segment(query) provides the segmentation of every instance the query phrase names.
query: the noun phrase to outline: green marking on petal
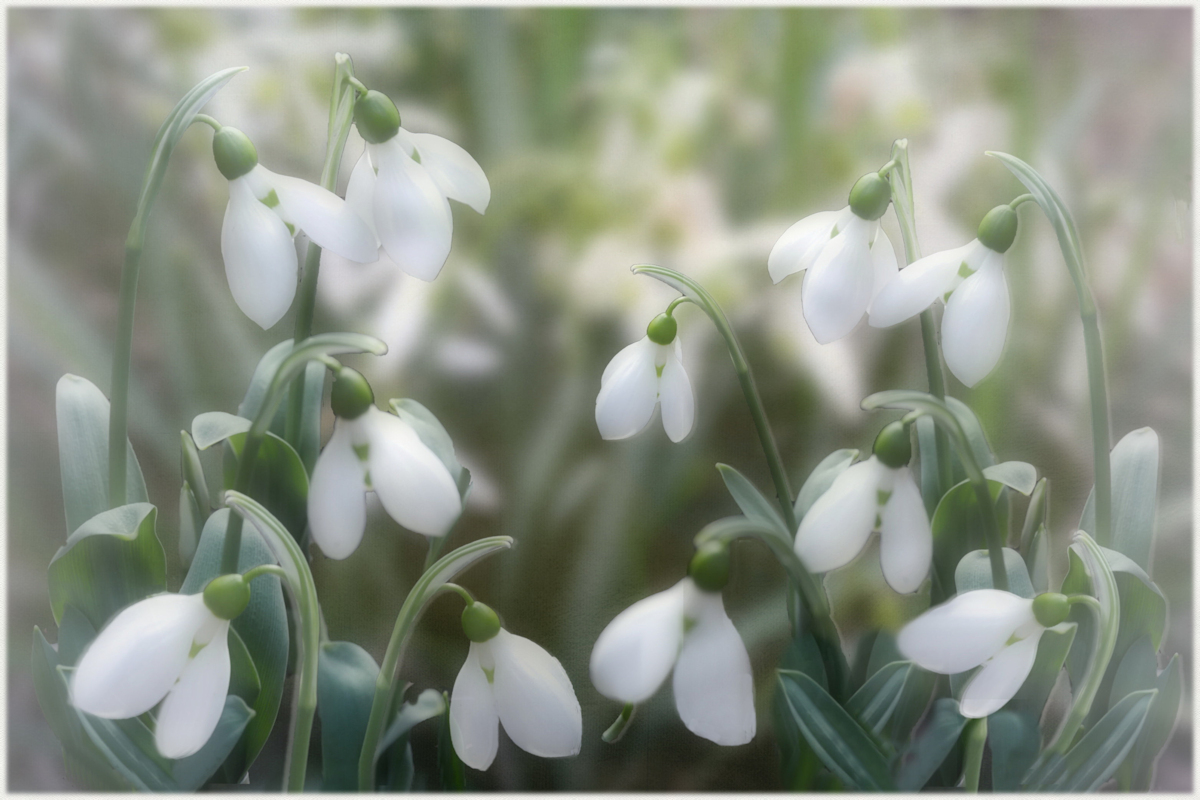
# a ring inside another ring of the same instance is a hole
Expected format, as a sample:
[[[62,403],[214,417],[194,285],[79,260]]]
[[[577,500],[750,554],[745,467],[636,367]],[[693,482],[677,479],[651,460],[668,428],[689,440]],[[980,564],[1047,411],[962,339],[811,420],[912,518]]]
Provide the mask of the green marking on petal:
[[[494,674],[495,670],[494,668],[490,670],[486,668],[482,668],[489,684],[494,684]]]
[[[294,225],[285,221],[285,224],[289,231],[289,232],[294,237],[296,233],[296,229]]]
[[[188,656],[189,660],[195,657],[199,652],[203,650],[206,645],[193,642]]]
[[[830,238],[834,238],[839,233],[838,228],[835,224],[831,229]]]
[[[689,617],[685,616],[683,618],[683,630],[685,636],[697,625],[698,621]]]
[[[269,208],[274,208],[278,206],[280,201],[275,190],[273,188],[266,197],[261,199],[260,201]]]
[[[970,276],[974,272],[967,263],[965,260],[960,265],[958,269],[958,276],[965,278]]]
[[[875,530],[881,528],[882,524],[881,516],[878,512],[875,516],[874,526]]]
[[[657,377],[661,378],[665,367],[665,364],[661,366],[656,366],[656,371]]]
[[[368,444],[354,445],[353,449],[359,460],[364,462],[368,460],[369,452],[369,442]]]
[[[877,490],[877,505],[882,506],[886,504],[892,495],[892,491]]]

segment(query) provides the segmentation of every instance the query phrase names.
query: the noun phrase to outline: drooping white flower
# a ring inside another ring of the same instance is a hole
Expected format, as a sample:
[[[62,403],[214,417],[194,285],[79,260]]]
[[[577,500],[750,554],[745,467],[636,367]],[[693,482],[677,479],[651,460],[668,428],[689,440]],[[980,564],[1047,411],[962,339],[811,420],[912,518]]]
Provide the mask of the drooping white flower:
[[[218,617],[206,607],[203,595],[158,594],[135,603],[117,614],[88,646],[72,674],[69,686],[70,701],[83,712],[107,719],[130,719],[151,710],[161,701],[155,725],[155,741],[158,751],[167,758],[182,758],[198,752],[213,734],[221,717],[229,687],[231,667],[228,646],[229,621]]]
[[[595,419],[603,439],[624,439],[639,433],[649,422],[656,405],[661,404],[663,428],[673,442],[680,442],[690,434],[695,420],[695,405],[691,384],[682,363],[681,345],[676,335],[676,322],[664,313],[650,322],[647,336],[619,351],[608,364],[601,377],[601,388],[596,400]]]
[[[601,633],[591,654],[590,673],[594,686],[604,696],[626,703],[642,703],[654,694],[674,668],[673,689],[677,711],[685,725],[693,733],[721,745],[738,745],[751,741],[756,731],[751,664],[744,644],[724,609],[721,593],[702,591],[689,576],[669,589],[639,601],[618,615]]]

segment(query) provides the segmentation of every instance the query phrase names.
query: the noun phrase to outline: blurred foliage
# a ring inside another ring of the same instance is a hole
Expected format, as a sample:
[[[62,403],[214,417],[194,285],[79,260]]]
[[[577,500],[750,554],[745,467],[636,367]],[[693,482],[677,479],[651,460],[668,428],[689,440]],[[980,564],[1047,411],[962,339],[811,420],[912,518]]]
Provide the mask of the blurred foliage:
[[[516,548],[466,576],[465,585],[501,613],[507,627],[544,645],[564,663],[584,708],[584,744],[579,758],[545,762],[504,741],[492,770],[466,776],[471,789],[777,789],[778,757],[770,732],[771,679],[786,637],[782,574],[765,552],[739,545],[726,603],[749,648],[758,681],[759,736],[743,748],[721,748],[685,732],[664,686],[617,745],[599,739],[620,708],[594,691],[586,674],[591,642],[618,611],[682,576],[696,531],[735,509],[713,464],[726,461],[764,488],[769,478],[725,351],[701,315],[681,310],[681,340],[697,395],[697,432],[672,446],[656,424],[630,442],[601,442],[591,414],[602,368],[672,296],[663,286],[628,274],[631,263],[661,263],[700,278],[724,306],[742,338],[795,486],[833,449],[868,446],[884,420],[857,410],[863,395],[889,388],[926,388],[916,321],[885,333],[863,327],[837,344],[817,346],[799,315],[799,278],[771,287],[765,257],[786,226],[813,211],[841,207],[852,180],[885,161],[893,138],[910,138],[921,247],[927,253],[966,242],[984,211],[1022,190],[983,150],[1004,149],[1034,164],[1058,188],[1077,219],[1103,323],[1115,440],[1146,424],[1161,434],[1163,465],[1153,575],[1171,601],[1165,651],[1191,655],[1191,12],[1186,9],[271,9],[15,9],[8,15],[9,730],[10,790],[73,788],[33,696],[26,646],[32,625],[53,629],[44,570],[63,538],[52,396],[59,375],[72,371],[107,389],[122,243],[155,130],[183,90],[217,68],[250,65],[206,110],[249,133],[270,169],[315,180],[323,153],[333,52],[350,52],[361,80],[395,98],[407,128],[447,135],[475,155],[491,179],[494,201],[484,217],[456,206],[454,252],[432,286],[325,258],[316,329],[374,333],[392,346],[383,360],[350,359],[374,384],[378,399],[406,395],[437,411],[477,484],[453,544],[495,533],[515,536]],[[218,247],[227,189],[211,161],[207,130],[193,130],[178,147],[147,237],[135,335],[130,428],[177,584],[178,432],[202,411],[234,411],[260,354],[290,334],[291,320],[262,333],[231,303]],[[977,411],[1000,459],[1028,460],[1051,480],[1051,530],[1060,559],[1092,482],[1083,350],[1074,297],[1049,227],[1028,206],[1008,264],[1014,320],[1001,366],[975,389],[949,388]],[[358,642],[378,659],[404,595],[420,571],[426,545],[373,508],[363,547],[343,563],[319,557],[313,567],[332,639]],[[870,551],[831,580],[847,640],[874,626],[897,627],[910,611],[883,586]],[[413,643],[403,677],[421,687],[449,688],[467,650],[453,602],[435,604]],[[1157,789],[1191,790],[1191,720],[1186,715],[1160,766]],[[255,786],[280,772],[282,724],[251,773]],[[412,734],[416,764],[436,763],[434,727]],[[353,133],[342,178],[362,148]]]

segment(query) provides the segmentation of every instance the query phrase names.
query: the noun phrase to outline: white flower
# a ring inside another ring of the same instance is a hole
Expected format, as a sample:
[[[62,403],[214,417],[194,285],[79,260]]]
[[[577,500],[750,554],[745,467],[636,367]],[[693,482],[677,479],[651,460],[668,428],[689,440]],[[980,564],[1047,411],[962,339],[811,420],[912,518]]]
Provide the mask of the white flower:
[[[453,222],[448,199],[459,200],[483,215],[490,201],[490,185],[481,167],[463,148],[444,138],[430,134],[413,133],[401,128],[395,136],[379,144],[368,144],[352,172],[346,194],[346,201],[371,228],[381,248],[368,261],[389,259],[408,274],[425,281],[432,281],[437,277],[450,252]]]
[[[365,492],[374,489],[389,515],[406,528],[430,537],[444,536],[462,512],[462,501],[454,480],[446,466],[422,441],[410,425],[398,417],[371,406],[362,415],[352,419],[337,417],[332,436],[314,466],[308,497],[308,518],[313,538],[325,554],[334,559],[344,559],[356,550],[364,532],[366,511]]]
[[[376,260],[376,249],[371,231],[345,201],[321,187],[303,180],[274,173],[257,164],[248,172],[229,181],[230,197],[222,227],[221,248],[231,292],[239,308],[259,326],[266,329],[278,322],[289,308],[295,295],[298,277],[298,263],[293,238],[297,231],[303,231],[316,244],[353,261],[368,262]]]
[[[945,604],[929,610],[905,626],[898,635],[897,645],[903,655],[925,669],[942,674],[956,674],[984,665],[965,686],[960,702],[960,714],[971,719],[985,717],[1001,709],[1017,692],[1029,674],[1035,661],[1039,640],[1046,628],[1035,617],[1033,601],[1002,590],[980,589],[958,595]]]
[[[596,422],[603,439],[624,439],[639,433],[649,422],[656,404],[661,403],[663,428],[673,442],[683,441],[692,430],[695,417],[694,398],[691,385],[681,361],[682,355],[678,337],[672,344],[658,345],[647,336],[618,352],[604,370],[595,410]]]
[[[790,227],[777,241],[768,258],[769,275],[775,284],[794,273],[806,271],[802,287],[802,306],[804,317],[817,341],[825,345],[850,333],[868,311],[881,290],[897,273],[897,261],[893,247],[877,221],[869,221],[858,216],[848,206],[840,211],[816,213],[802,219]]]
[[[1003,268],[1005,257],[976,239],[962,247],[936,253],[918,260],[903,270],[879,293],[871,307],[869,322],[873,327],[889,327],[917,315],[937,300],[944,300],[946,306],[942,324],[942,347],[947,365],[953,374],[968,387],[973,386],[989,374],[998,362],[1004,347],[1010,315],[1010,299]]]
[[[89,645],[72,674],[69,690],[72,704],[84,712],[108,719],[125,719],[141,715],[162,701],[155,728],[155,743],[160,753],[167,758],[181,758],[196,753],[209,740],[221,717],[229,687],[231,667],[228,646],[229,621],[217,617],[206,607],[202,595],[158,594],[135,603],[117,614]]]
[[[494,760],[498,745],[498,729],[501,724],[512,741],[525,751],[540,757],[564,757],[578,754],[581,746],[582,726],[581,708],[567,674],[558,660],[532,641],[501,629],[494,637],[482,643],[472,642],[467,658],[456,679],[451,697],[449,725],[455,751],[467,766],[485,771]]]
[[[862,550],[875,527],[880,530],[882,569],[888,584],[899,593],[915,592],[927,575],[932,559],[932,537],[930,525],[920,492],[908,467],[890,468],[873,455],[865,461],[853,465],[838,476],[827,491],[819,497],[802,519],[794,543],[795,551],[808,569],[814,572],[824,572],[846,565]]]
[[[667,590],[641,600],[618,615],[598,637],[591,656],[590,672],[593,685],[606,697],[626,703],[642,703],[654,694],[674,667],[673,690],[677,709],[687,729],[720,745],[738,745],[751,741],[756,730],[751,667],[746,648],[724,609],[721,593],[700,590],[689,576]]]

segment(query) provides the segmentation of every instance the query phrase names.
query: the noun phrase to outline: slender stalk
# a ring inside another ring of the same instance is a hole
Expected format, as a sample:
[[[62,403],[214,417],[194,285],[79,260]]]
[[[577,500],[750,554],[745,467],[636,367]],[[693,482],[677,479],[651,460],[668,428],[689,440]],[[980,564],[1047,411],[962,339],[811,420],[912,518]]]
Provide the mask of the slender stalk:
[[[980,777],[984,749],[987,737],[987,717],[972,720],[969,725],[966,736],[964,758],[964,790],[969,793],[979,793]]]

